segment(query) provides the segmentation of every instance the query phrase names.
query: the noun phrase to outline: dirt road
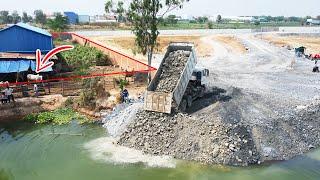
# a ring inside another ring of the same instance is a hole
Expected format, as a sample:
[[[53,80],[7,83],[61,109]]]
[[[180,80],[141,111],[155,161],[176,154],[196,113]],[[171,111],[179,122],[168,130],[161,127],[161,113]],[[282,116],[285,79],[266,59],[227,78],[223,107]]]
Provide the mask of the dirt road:
[[[195,103],[195,109],[191,110],[192,115],[200,119],[220,119],[226,124],[236,124],[240,123],[249,126],[257,148],[261,155],[261,160],[282,160],[287,159],[307,151],[311,148],[319,146],[319,127],[320,123],[319,112],[319,108],[315,108],[315,99],[320,97],[320,87],[319,74],[312,73],[313,62],[303,59],[296,59],[293,52],[273,46],[268,43],[249,34],[242,34],[237,36],[246,48],[250,48],[246,54],[240,54],[227,47],[226,44],[208,38],[202,39],[215,49],[214,54],[209,58],[204,58],[200,59],[200,64],[205,67],[210,69],[211,73],[211,78],[210,85],[214,88],[214,92],[220,88],[226,91],[224,94],[216,93]],[[317,114],[315,117],[309,114]]]

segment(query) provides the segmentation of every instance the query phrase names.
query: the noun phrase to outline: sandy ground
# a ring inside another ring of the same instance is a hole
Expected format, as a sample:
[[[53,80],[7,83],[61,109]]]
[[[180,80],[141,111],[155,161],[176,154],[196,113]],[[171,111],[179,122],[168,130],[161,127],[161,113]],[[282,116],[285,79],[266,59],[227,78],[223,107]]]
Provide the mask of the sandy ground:
[[[164,54],[169,43],[172,42],[193,42],[195,45],[198,56],[203,57],[207,57],[213,52],[213,48],[209,46],[204,42],[206,41],[202,41],[203,36],[196,35],[190,36],[184,36],[180,35],[182,36],[159,36],[158,42],[158,46],[155,53],[158,54]],[[145,57],[140,54],[136,53],[137,51],[136,47],[135,46],[135,40],[133,36],[123,37],[114,37],[98,36],[94,36],[96,37],[92,37],[92,39],[103,43],[128,53],[134,55],[138,55],[138,57],[142,57],[139,59],[146,59]]]
[[[307,54],[311,54],[320,53],[320,36],[316,37],[299,35],[284,36],[280,36],[275,34],[269,34],[267,35],[257,36],[276,45],[277,46],[282,47],[286,47],[288,46],[292,48],[296,48],[302,46],[306,47],[307,49]]]
[[[238,36],[224,35],[213,36],[213,40],[218,41],[221,43],[223,43],[228,50],[230,52],[234,53],[238,53],[243,54],[247,52],[246,48],[237,37]]]
[[[0,121],[8,121],[17,120],[22,118],[31,113],[37,113],[47,111],[51,111],[63,106],[67,98],[62,96],[63,95],[48,95],[43,97],[35,98],[36,97],[20,98],[16,99],[15,103],[12,102],[7,104],[0,104]]]

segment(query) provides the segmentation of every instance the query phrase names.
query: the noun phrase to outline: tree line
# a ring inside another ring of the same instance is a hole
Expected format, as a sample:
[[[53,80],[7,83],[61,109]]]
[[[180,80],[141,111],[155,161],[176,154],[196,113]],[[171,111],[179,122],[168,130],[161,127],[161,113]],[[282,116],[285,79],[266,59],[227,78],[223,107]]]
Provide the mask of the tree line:
[[[13,11],[10,15],[9,11],[3,10],[1,11],[0,12],[0,24],[15,24],[19,22],[25,22],[23,23],[33,22],[45,24],[46,20],[46,15],[41,11],[43,10],[35,10],[34,13],[34,18],[30,15],[29,15],[25,12],[22,13],[22,15],[21,17],[17,11]]]
[[[15,24],[20,22],[27,23],[32,23],[41,25],[42,27],[46,27],[54,31],[63,31],[67,29],[68,27],[68,19],[60,13],[54,13],[54,18],[52,19],[48,19],[45,13],[41,10],[35,10],[33,14],[33,16],[29,15],[25,12],[22,13],[22,16],[19,15],[17,11],[13,11],[10,15],[9,11],[3,10],[1,11],[0,12],[0,24]]]

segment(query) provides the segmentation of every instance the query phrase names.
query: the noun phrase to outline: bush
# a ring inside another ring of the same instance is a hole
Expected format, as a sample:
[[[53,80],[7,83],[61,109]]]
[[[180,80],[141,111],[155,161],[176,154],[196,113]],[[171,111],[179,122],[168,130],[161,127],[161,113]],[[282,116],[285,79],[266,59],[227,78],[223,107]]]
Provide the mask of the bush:
[[[209,21],[211,22],[208,22],[208,27],[209,29],[213,29],[213,22]]]
[[[66,51],[61,53],[62,57],[66,62],[74,71],[85,72],[91,67],[96,65],[101,66],[109,65],[112,63],[111,62],[107,56],[105,55],[99,50],[93,47],[83,46],[79,45],[75,45],[74,49],[69,51]]]
[[[59,125],[70,123],[72,120],[76,120],[80,123],[88,122],[90,120],[84,116],[80,115],[69,108],[62,108],[51,112],[44,112],[36,114],[31,114],[25,117],[24,120],[29,122],[33,122],[38,124],[42,124],[51,123]]]
[[[80,97],[78,103],[81,107],[86,107],[92,109],[92,110],[96,108],[96,103],[97,99],[102,98],[106,98],[110,96],[111,95],[107,92],[106,91],[101,81],[101,78],[94,78],[92,79],[84,79],[83,81],[83,85],[84,89],[81,90]]]

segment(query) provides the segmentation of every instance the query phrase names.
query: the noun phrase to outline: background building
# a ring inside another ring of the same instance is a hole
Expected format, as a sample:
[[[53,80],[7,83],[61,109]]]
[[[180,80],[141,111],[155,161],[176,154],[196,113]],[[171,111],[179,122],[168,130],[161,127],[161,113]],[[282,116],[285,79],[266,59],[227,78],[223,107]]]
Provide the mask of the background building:
[[[78,14],[77,14],[74,12],[64,12],[64,14],[68,19],[68,23],[71,24],[77,24],[79,22],[79,18]]]
[[[80,15],[78,16],[79,20],[79,23],[82,24],[89,23],[90,21],[90,16],[88,15]]]

